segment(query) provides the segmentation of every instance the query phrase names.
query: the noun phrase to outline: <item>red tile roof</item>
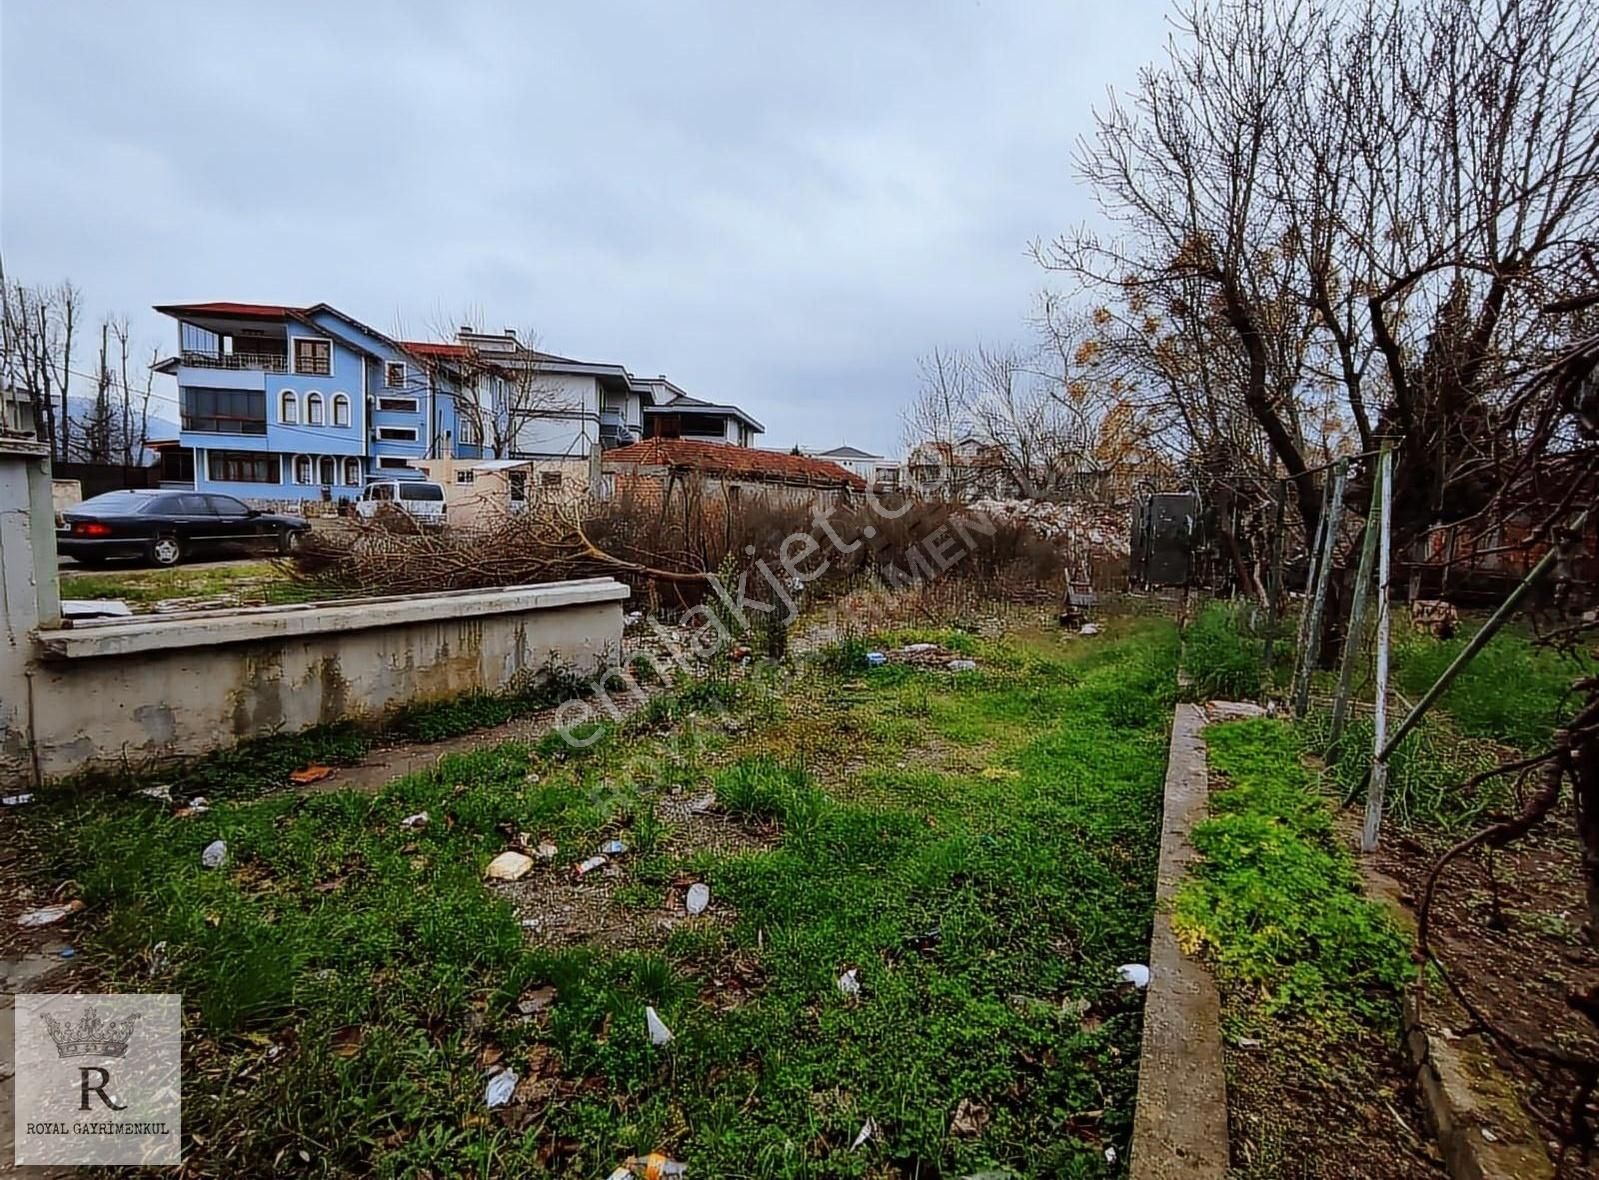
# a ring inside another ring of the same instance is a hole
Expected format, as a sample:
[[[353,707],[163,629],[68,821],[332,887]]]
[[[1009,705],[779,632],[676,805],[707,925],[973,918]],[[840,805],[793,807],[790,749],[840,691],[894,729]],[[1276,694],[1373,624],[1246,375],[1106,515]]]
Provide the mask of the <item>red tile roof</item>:
[[[684,469],[757,481],[784,483],[798,483],[865,490],[866,484],[862,478],[834,463],[784,452],[680,439],[653,438],[605,452],[602,460],[607,470],[622,467],[660,467]]]
[[[278,305],[266,305],[224,301],[158,306],[155,310],[171,314],[184,313],[202,315],[234,316],[256,318],[281,319],[293,312],[298,312],[304,309]]]
[[[467,347],[461,344],[444,342],[422,342],[402,341],[401,346],[415,355],[448,358],[463,358],[469,353]]]

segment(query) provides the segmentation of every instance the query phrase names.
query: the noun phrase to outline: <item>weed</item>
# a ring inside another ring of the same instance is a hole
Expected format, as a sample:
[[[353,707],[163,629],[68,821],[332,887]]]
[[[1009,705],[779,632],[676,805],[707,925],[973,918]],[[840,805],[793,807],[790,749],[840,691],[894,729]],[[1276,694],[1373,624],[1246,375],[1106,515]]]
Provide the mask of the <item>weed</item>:
[[[1263,643],[1247,634],[1241,605],[1216,601],[1208,603],[1190,625],[1185,634],[1183,665],[1189,677],[1192,699],[1203,700],[1212,698],[1246,700],[1258,698],[1263,692],[1262,671]]]
[[[1254,997],[1261,1018],[1282,1014],[1305,1018],[1328,1035],[1339,1035],[1358,1025],[1397,1027],[1400,991],[1410,970],[1404,941],[1381,906],[1365,899],[1351,857],[1334,843],[1329,805],[1315,793],[1312,775],[1299,761],[1299,740],[1290,724],[1266,718],[1213,726],[1206,731],[1211,769],[1230,785],[1210,795],[1211,817],[1195,827],[1191,840],[1203,859],[1174,904],[1173,925],[1181,941],[1206,953],[1226,986]]]

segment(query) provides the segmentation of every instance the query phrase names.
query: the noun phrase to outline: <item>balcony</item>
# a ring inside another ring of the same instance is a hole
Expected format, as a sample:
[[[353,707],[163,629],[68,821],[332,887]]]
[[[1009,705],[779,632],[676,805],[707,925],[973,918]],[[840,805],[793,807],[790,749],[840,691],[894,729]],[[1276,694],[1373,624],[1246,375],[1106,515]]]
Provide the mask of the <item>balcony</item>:
[[[279,373],[289,372],[287,355],[283,353],[227,353],[184,350],[181,354],[180,363],[185,366],[216,369],[237,370],[252,370]],[[322,375],[326,375],[325,368]]]

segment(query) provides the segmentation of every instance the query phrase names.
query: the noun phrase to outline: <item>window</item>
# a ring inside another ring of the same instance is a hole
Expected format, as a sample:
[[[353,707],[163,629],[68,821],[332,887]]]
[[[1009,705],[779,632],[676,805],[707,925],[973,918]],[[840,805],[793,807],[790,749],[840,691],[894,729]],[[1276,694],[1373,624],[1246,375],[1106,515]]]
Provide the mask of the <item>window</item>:
[[[322,457],[319,462],[319,483],[330,486],[337,482],[337,461],[331,457]]]
[[[307,395],[306,402],[306,420],[308,425],[319,426],[324,425],[324,405],[322,395],[317,392],[312,392]]]
[[[385,387],[392,389],[405,389],[407,378],[407,368],[405,362],[386,362],[385,367]]]
[[[281,395],[280,416],[280,422],[287,424],[297,424],[299,420],[299,408],[297,394],[292,390],[284,390]]]
[[[333,425],[337,427],[346,427],[350,425],[350,399],[343,393],[334,393],[332,400],[332,413]]]
[[[239,518],[248,516],[251,512],[243,502],[232,496],[220,495],[208,495],[204,498],[209,502],[209,510],[216,515],[224,517]]]
[[[393,501],[394,497],[394,485],[390,483],[380,483],[368,487],[363,494],[363,499],[373,502]]]
[[[187,494],[172,498],[168,510],[187,516],[208,516],[213,514],[213,510],[207,502],[207,497],[197,494]]]
[[[187,431],[262,435],[266,433],[265,391],[234,390],[193,387],[181,387],[181,409],[182,429]]]
[[[360,460],[355,458],[347,458],[344,462],[345,485],[354,486],[360,486],[363,481]]]
[[[406,501],[439,502],[445,499],[443,488],[438,484],[427,482],[415,482],[398,484],[399,499]]]
[[[281,482],[279,457],[275,455],[238,451],[211,451],[206,453],[209,478],[214,481],[277,484]]]
[[[419,409],[418,399],[412,398],[380,397],[377,403],[379,411],[407,413],[416,413]]]
[[[295,338],[293,342],[294,371],[299,374],[327,376],[331,373],[331,344],[327,339],[304,338]]]
[[[395,441],[403,441],[416,442],[419,435],[416,427],[380,427],[377,431],[377,436],[380,440]]]
[[[512,471],[508,473],[509,500],[513,502],[524,502],[526,498],[527,486],[527,473],[523,471]]]
[[[480,427],[474,413],[462,414],[458,419],[458,432],[461,445],[466,446],[480,446],[482,441]]]
[[[412,470],[409,463],[404,457],[379,457],[378,462],[379,469],[394,470]]]
[[[475,477],[475,472],[470,469],[455,472],[455,483],[464,485],[473,484]]]
[[[559,489],[562,485],[562,472],[546,471],[539,474],[539,485],[541,489]]]
[[[300,454],[293,459],[294,483],[305,485],[312,483],[313,475],[313,467],[311,457]]]

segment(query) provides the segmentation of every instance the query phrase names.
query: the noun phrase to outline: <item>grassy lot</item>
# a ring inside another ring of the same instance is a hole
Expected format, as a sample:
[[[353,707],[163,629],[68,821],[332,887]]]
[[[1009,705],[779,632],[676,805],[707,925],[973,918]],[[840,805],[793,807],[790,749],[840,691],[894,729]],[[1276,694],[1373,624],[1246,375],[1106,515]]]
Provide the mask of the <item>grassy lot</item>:
[[[147,611],[160,602],[182,598],[202,599],[232,597],[248,604],[272,604],[308,601],[331,596],[326,592],[293,581],[279,562],[263,560],[150,569],[133,568],[93,573],[74,573],[69,566],[63,569],[60,580],[61,597],[72,599],[123,599],[136,611]]]
[[[1458,790],[1463,780],[1502,761],[1505,747],[1529,751],[1543,747],[1574,706],[1568,687],[1579,677],[1599,669],[1599,661],[1540,649],[1527,632],[1509,627],[1496,636],[1457,679],[1411,737],[1398,748],[1389,767],[1388,810],[1395,821],[1457,831],[1477,823],[1485,814],[1506,804],[1512,783],[1506,779],[1492,780],[1480,790],[1467,795]],[[1256,698],[1269,688],[1260,671],[1263,643],[1246,632],[1240,607],[1213,601],[1200,612],[1185,636],[1184,664],[1191,697]],[[1421,697],[1463,647],[1475,627],[1468,623],[1462,635],[1444,642],[1414,630],[1401,617],[1394,620],[1392,654],[1393,688],[1413,701]],[[1338,758],[1329,773],[1345,792],[1357,791],[1372,746],[1373,724],[1369,711],[1354,711],[1340,744],[1355,756]],[[1306,748],[1319,755],[1328,753],[1329,714],[1314,707],[1298,728]],[[1370,666],[1356,673],[1355,699],[1370,702],[1373,687]],[[1314,692],[1324,700],[1334,691],[1334,673],[1317,671]],[[1292,669],[1277,668],[1276,693],[1285,694]],[[1288,657],[1292,648],[1292,631],[1278,651]]]
[[[38,804],[22,837],[42,863],[40,881],[76,880],[89,907],[74,937],[104,987],[182,992],[186,1011],[185,1125],[191,1174],[253,1174],[288,1166],[303,1174],[605,1175],[627,1155],[663,1149],[702,1177],[950,1175],[1003,1165],[1027,1176],[1108,1176],[1107,1145],[1126,1155],[1136,1075],[1140,1003],[1115,984],[1117,964],[1142,960],[1147,945],[1177,638],[1167,622],[1115,622],[1096,640],[1019,635],[1000,642],[960,637],[978,672],[857,667],[860,648],[847,644],[794,671],[694,684],[577,751],[556,740],[482,749],[378,792],[225,797],[205,816],[176,820],[142,798],[77,797]],[[485,886],[481,870],[517,831],[558,844],[556,862],[513,886]],[[614,835],[632,845],[615,876],[572,881],[569,865]],[[508,1108],[486,1110],[484,1065],[499,1061],[522,1078]],[[711,885],[711,911],[685,918],[680,894],[689,880]],[[645,1034],[644,1005],[655,1006],[676,1037],[656,1048]],[[223,870],[203,870],[199,852],[219,836],[231,850]],[[566,908],[593,921],[524,929],[527,914],[558,918]],[[720,805],[691,819],[679,803],[708,791]],[[400,817],[426,809],[433,821],[420,832],[400,828]],[[861,994],[842,995],[837,978],[855,968]],[[878,1130],[858,1151],[850,1146],[867,1118]]]

